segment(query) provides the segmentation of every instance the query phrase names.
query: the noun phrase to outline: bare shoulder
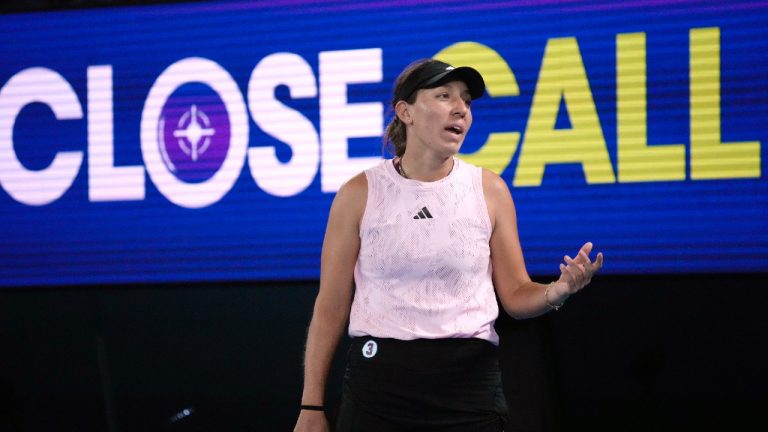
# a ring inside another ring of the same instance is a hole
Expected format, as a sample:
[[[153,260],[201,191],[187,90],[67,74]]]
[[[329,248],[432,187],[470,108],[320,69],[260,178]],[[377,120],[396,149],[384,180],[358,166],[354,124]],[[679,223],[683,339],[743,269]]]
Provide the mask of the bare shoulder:
[[[362,200],[364,205],[367,195],[368,185],[366,176],[364,172],[360,172],[342,185],[337,193],[337,198],[346,201],[357,201]]]
[[[511,194],[506,182],[506,181],[497,174],[485,168],[482,168],[482,178],[483,190],[485,197],[489,204],[499,204],[504,201],[511,199]]]
[[[497,174],[485,168],[482,168],[482,181],[484,194],[488,197],[490,196],[498,198],[498,195],[509,195],[509,190],[505,181]]]
[[[483,192],[488,210],[489,217],[495,230],[498,220],[498,215],[503,215],[514,214],[514,203],[513,205],[511,194],[506,182],[497,174],[487,169],[483,168],[482,173]]]
[[[332,208],[332,212],[334,212],[356,217],[358,219],[362,216],[367,201],[368,185],[366,176],[364,172],[360,172],[342,185],[336,195]]]

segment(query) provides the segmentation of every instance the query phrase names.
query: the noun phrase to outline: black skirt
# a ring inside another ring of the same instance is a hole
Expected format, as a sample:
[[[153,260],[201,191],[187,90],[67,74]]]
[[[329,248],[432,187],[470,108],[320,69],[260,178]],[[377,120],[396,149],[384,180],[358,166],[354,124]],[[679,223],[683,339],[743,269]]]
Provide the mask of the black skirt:
[[[407,431],[502,432],[508,416],[506,403],[503,393],[496,346],[486,341],[478,339],[448,339],[403,341],[392,339],[361,337],[353,340],[348,355],[342,393],[342,400],[336,422],[335,432],[403,432]]]

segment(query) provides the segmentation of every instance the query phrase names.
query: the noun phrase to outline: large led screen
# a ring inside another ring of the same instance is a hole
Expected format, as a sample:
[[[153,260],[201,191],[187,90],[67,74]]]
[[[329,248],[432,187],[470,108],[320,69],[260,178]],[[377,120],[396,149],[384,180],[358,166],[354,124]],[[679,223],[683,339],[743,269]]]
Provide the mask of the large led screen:
[[[543,278],[557,274],[559,261],[589,240],[606,255],[606,274],[762,272],[768,270],[768,189],[764,158],[768,129],[768,6],[759,2],[632,1],[392,2],[293,1],[219,2],[2,15],[0,25],[0,287],[314,279],[318,277],[320,250],[329,208],[336,191],[349,177],[391,155],[382,150],[381,133],[392,115],[389,104],[392,83],[401,69],[418,58],[433,57],[479,69],[487,81],[487,95],[473,103],[474,122],[460,155],[499,174],[508,182],[516,204],[521,239],[529,272]]]

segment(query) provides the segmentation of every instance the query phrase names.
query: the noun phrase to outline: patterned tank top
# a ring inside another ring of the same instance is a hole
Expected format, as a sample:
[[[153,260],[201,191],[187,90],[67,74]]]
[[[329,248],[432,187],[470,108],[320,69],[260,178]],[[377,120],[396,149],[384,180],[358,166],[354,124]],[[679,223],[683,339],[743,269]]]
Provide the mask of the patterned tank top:
[[[366,335],[404,340],[446,338],[481,338],[498,345],[498,336],[494,328],[498,310],[491,274],[490,247],[491,225],[482,188],[482,169],[454,158],[454,166],[449,176],[434,182],[423,182],[404,178],[398,174],[391,160],[386,160],[365,171],[368,185],[368,197],[360,228],[360,250],[354,273],[356,287],[350,315],[349,335],[354,337]]]

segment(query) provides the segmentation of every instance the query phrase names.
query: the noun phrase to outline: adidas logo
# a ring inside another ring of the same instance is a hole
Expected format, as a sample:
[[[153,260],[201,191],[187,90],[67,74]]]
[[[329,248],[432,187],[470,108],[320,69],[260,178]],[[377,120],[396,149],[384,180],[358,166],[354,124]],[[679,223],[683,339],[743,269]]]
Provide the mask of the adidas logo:
[[[422,219],[433,218],[433,217],[426,207],[424,207],[412,218],[415,219]]]

